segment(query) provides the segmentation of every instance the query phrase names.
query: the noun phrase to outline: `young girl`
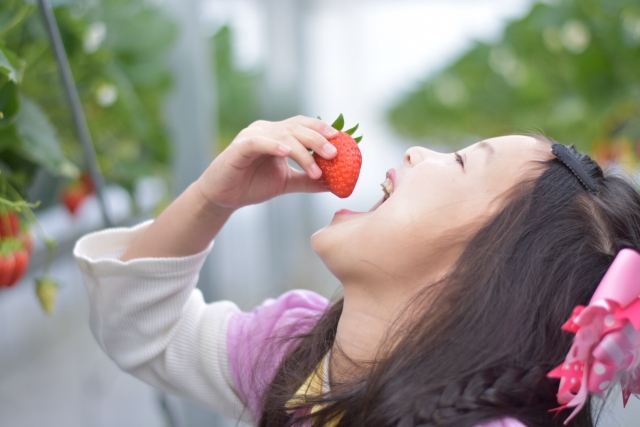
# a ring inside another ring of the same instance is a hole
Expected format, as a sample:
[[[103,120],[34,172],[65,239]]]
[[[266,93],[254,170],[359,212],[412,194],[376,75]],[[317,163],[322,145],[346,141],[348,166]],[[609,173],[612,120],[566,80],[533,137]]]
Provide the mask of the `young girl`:
[[[592,384],[601,373],[600,362],[580,347],[588,337],[588,351],[605,342],[604,334],[609,332],[635,339],[628,319],[614,311],[640,295],[640,285],[628,301],[617,301],[615,296],[598,299],[564,326],[578,335],[571,353],[573,334],[560,330],[578,304],[587,305],[608,269],[613,293],[636,285],[639,261],[634,250],[629,261],[611,263],[622,248],[640,249],[640,197],[631,180],[605,173],[589,157],[540,137],[508,136],[481,141],[455,153],[438,153],[418,146],[407,150],[402,164],[386,173],[384,198],[368,212],[338,211],[329,225],[312,236],[313,249],[344,287],[344,298],[334,303],[306,290],[291,291],[246,313],[228,300],[207,304],[195,287],[201,267],[217,234],[235,210],[287,193],[324,191],[317,181],[321,173],[308,150],[330,159],[337,154],[329,141],[337,132],[320,120],[298,117],[280,122],[258,122],[243,130],[226,150],[158,218],[131,228],[107,229],[79,239],[74,251],[85,281],[91,306],[90,326],[100,346],[124,370],[164,390],[186,396],[218,412],[263,426],[424,426],[491,427],[560,426],[568,418],[551,411],[561,405],[576,409],[568,426],[593,426],[588,392],[604,392],[632,366],[628,345],[622,361],[603,359],[609,381]],[[294,159],[305,172],[290,168],[286,157]],[[628,383],[625,391],[637,391]]]

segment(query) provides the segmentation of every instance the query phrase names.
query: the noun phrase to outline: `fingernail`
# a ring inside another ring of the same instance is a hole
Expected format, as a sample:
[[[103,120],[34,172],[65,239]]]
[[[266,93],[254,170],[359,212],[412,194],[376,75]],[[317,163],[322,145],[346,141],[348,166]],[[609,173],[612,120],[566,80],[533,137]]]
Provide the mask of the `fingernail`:
[[[334,137],[338,135],[339,131],[332,127],[327,127],[325,132],[328,137]]]
[[[325,154],[330,156],[336,153],[337,151],[336,147],[333,145],[329,143],[327,143],[323,146],[323,150]]]
[[[281,154],[285,155],[288,154],[291,150],[292,149],[288,146],[283,144],[280,144],[279,148],[278,146],[278,150]]]
[[[313,163],[310,168],[312,178],[313,177],[315,177],[319,178],[322,174],[322,172],[317,164]]]

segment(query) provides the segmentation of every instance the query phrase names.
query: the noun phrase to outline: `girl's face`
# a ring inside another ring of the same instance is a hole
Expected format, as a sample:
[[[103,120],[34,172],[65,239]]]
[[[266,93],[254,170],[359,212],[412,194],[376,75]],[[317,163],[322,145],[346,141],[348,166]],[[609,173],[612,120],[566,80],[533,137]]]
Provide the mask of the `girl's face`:
[[[444,239],[445,233],[474,223],[494,213],[497,206],[493,201],[532,171],[526,164],[533,160],[546,160],[553,157],[548,143],[529,136],[505,136],[479,142],[454,153],[440,153],[421,147],[413,147],[407,150],[402,165],[387,172],[390,196],[384,203],[375,205],[369,212],[359,213],[339,211],[330,224],[313,235],[311,245],[334,275],[345,284],[351,282],[373,284],[379,282],[388,285],[395,282],[404,286],[423,282],[425,276],[446,270],[459,255],[470,235]]]

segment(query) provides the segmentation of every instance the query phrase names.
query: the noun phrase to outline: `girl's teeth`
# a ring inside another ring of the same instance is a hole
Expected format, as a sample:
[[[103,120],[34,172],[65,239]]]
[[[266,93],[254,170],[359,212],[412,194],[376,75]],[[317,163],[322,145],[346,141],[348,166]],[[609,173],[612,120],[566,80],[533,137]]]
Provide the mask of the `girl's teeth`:
[[[381,184],[382,187],[384,192],[388,195],[392,194],[393,190],[393,182],[387,177],[385,181]]]

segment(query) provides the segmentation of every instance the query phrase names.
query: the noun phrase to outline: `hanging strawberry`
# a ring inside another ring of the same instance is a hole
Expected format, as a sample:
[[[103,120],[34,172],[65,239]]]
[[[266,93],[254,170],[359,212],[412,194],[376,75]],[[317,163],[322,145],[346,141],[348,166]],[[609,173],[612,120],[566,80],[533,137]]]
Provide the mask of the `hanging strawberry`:
[[[4,241],[0,243],[0,288],[8,287],[13,277],[15,269],[15,257],[12,250],[7,242]]]
[[[93,181],[88,173],[89,172],[84,172],[78,180],[68,185],[62,190],[61,197],[63,203],[69,211],[70,213],[75,214],[75,213],[86,198],[91,194],[95,192],[95,187]]]
[[[22,241],[16,238],[5,238],[0,243],[0,287],[11,287],[17,284],[23,276],[28,266],[30,255],[27,249]]]
[[[13,286],[17,284],[21,280],[25,273],[27,269],[30,257],[29,253],[22,243],[20,242],[21,247],[13,253],[15,262],[13,274],[9,282],[8,286]]]
[[[64,204],[71,214],[75,214],[78,209],[87,196],[84,186],[74,184],[64,188],[61,195],[63,204]]]
[[[340,131],[337,136],[328,141],[337,148],[338,153],[333,159],[327,160],[316,153],[312,154],[323,174],[318,181],[337,196],[341,198],[345,198],[351,195],[354,189],[358,179],[362,163],[362,156],[359,148],[357,144],[361,141],[362,137],[353,138],[352,136],[358,128],[358,124],[350,129],[343,132],[344,122],[344,118],[341,113],[338,118],[331,126]]]
[[[21,281],[27,269],[34,246],[34,238],[31,231],[31,224],[36,225],[36,230],[47,248],[48,254],[47,261],[44,268],[46,276],[51,267],[56,243],[42,228],[31,208],[37,207],[39,203],[30,203],[24,200],[20,193],[16,190],[3,174],[0,175],[0,289],[13,286]],[[46,313],[52,313],[57,291],[57,285],[50,278],[36,280],[36,292]],[[88,185],[85,178],[84,186]]]
[[[91,177],[91,176],[88,171],[84,171],[80,176],[80,180],[87,194],[91,194],[95,192],[95,186]]]
[[[37,279],[36,284],[36,292],[42,307],[44,311],[48,314],[52,314],[54,309],[57,297],[58,284],[54,281],[47,277]]]
[[[12,237],[17,235],[20,229],[20,220],[18,216],[15,212],[3,212],[0,216],[0,237]]]

